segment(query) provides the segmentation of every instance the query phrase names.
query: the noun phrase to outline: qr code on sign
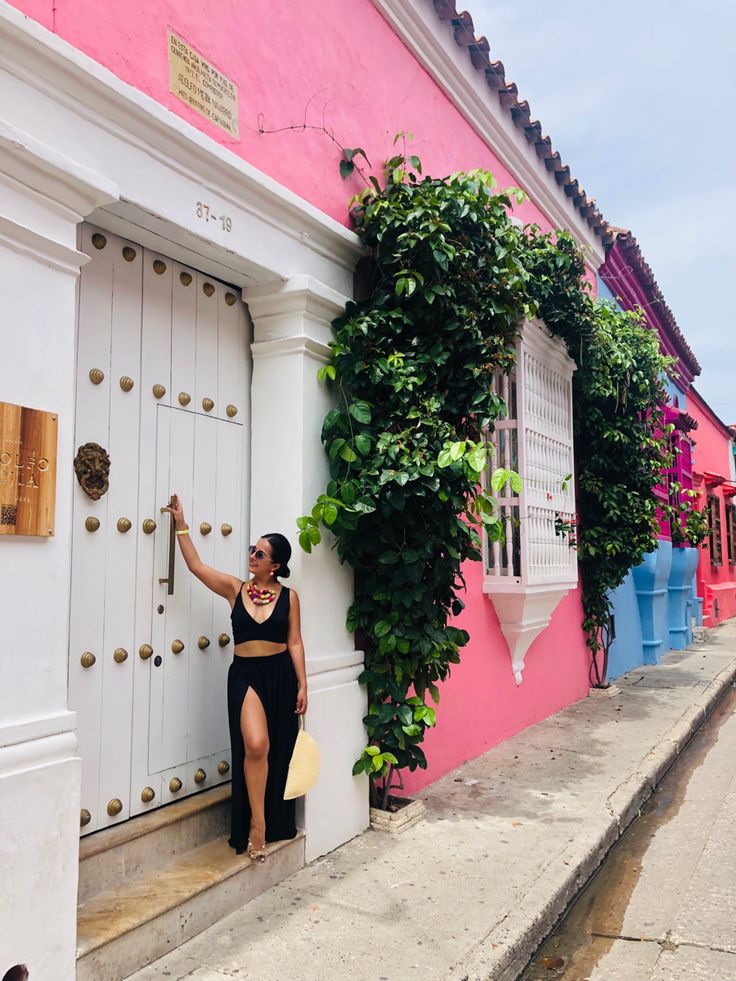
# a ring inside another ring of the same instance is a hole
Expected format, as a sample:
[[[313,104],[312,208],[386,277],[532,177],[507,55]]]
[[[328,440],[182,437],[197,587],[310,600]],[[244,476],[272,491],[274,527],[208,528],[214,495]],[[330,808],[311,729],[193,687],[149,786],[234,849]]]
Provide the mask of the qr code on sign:
[[[15,526],[17,517],[17,507],[14,505],[0,505],[0,525],[11,526]]]

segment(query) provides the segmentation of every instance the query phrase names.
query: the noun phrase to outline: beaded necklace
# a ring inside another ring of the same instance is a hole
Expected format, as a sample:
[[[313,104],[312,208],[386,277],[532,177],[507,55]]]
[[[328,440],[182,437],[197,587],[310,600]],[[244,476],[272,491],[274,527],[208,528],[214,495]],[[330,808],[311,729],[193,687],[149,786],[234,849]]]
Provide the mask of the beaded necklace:
[[[276,598],[277,594],[275,590],[269,587],[260,588],[256,585],[254,580],[251,580],[246,583],[246,590],[249,597],[254,604],[258,606],[264,606],[273,602]]]

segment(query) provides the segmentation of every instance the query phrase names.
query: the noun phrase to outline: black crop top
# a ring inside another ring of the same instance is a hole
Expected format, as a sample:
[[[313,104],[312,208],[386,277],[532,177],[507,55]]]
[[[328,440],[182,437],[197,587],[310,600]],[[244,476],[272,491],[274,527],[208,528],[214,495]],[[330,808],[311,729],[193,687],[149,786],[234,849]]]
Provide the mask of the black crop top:
[[[262,624],[254,620],[245,607],[242,597],[243,582],[231,612],[231,620],[235,645],[248,641],[259,640],[282,644],[286,644],[288,636],[288,625],[290,601],[288,587],[282,585],[281,591],[268,618]]]

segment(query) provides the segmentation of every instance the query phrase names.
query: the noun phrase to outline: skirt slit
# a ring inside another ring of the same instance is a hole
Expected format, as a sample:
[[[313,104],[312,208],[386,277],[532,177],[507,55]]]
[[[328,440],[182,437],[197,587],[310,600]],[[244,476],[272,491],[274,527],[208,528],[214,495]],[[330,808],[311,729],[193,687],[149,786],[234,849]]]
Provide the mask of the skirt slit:
[[[247,690],[252,687],[264,708],[269,738],[268,769],[264,804],[267,842],[294,838],[297,832],[295,821],[295,800],[284,801],[283,797],[289,765],[298,731],[298,717],[295,712],[298,684],[292,661],[288,650],[278,654],[260,657],[234,657],[228,673],[227,696],[232,759],[232,801],[230,845],[240,854],[246,850],[251,814],[244,773],[245,749],[241,727],[241,713]]]

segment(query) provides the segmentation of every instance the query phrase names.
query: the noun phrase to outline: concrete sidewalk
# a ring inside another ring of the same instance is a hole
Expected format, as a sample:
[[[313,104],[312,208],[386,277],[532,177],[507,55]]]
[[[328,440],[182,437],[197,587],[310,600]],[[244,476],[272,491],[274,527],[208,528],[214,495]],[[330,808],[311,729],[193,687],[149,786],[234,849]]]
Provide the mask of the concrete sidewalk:
[[[586,699],[518,735],[438,781],[421,794],[427,806],[427,818],[398,837],[369,831],[315,862],[127,981],[227,981],[491,981],[513,981],[600,862],[736,675],[736,621],[715,629],[706,644],[667,655],[661,665],[637,669],[618,681],[619,695]]]

